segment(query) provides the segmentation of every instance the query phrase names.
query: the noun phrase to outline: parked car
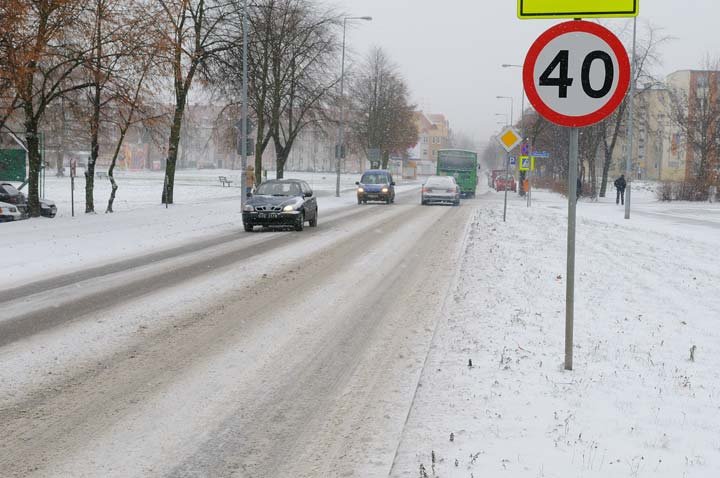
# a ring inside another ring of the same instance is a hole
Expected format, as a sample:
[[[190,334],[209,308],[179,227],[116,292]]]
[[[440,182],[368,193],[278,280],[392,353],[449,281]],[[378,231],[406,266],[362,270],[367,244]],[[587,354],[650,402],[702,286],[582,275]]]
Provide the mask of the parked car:
[[[395,202],[395,183],[390,172],[386,170],[368,170],[362,176],[360,181],[356,182],[357,188],[357,196],[358,204],[364,204],[370,201],[381,201],[389,204]]]
[[[54,218],[57,213],[57,208],[54,202],[49,200],[42,199],[40,200],[41,212],[41,216],[50,218]]]
[[[496,191],[510,191],[517,192],[517,184],[514,176],[510,175],[504,175],[498,176],[495,180],[495,187]]]
[[[503,169],[497,169],[491,171],[488,177],[488,186],[495,188],[495,180],[496,180],[498,176],[505,175],[507,170]]]
[[[26,196],[12,185],[9,183],[2,183],[0,186],[0,202],[5,202],[16,206],[24,219],[28,216],[28,206]],[[57,213],[57,207],[53,201],[45,199],[40,199],[41,216],[50,218],[54,218]]]
[[[14,205],[19,211],[24,218],[27,214],[27,202],[25,196],[11,184],[7,183],[2,183],[0,186],[0,202],[2,202]]]
[[[16,205],[3,202],[0,202],[0,223],[4,222],[8,222],[17,221],[23,219],[22,213],[18,209]]]
[[[423,186],[421,192],[421,205],[434,204],[452,204],[456,206],[460,205],[460,199],[461,191],[454,177],[450,176],[430,176]]]
[[[306,221],[310,227],[316,227],[318,220],[318,209],[317,200],[310,186],[304,181],[292,179],[285,180],[269,180],[260,184],[252,197],[248,198],[243,214],[244,231],[251,232],[257,224],[265,227],[280,226],[293,227],[298,231],[302,231]]]

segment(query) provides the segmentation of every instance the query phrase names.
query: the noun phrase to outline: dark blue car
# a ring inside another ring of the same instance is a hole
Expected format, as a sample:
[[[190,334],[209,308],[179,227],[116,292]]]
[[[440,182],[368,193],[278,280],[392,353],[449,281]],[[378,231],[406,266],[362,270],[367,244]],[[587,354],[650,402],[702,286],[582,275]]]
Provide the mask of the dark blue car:
[[[357,196],[358,204],[364,204],[370,201],[380,201],[389,204],[394,202],[395,198],[395,183],[390,172],[386,170],[368,170],[362,176],[360,181],[356,182],[357,188]]]

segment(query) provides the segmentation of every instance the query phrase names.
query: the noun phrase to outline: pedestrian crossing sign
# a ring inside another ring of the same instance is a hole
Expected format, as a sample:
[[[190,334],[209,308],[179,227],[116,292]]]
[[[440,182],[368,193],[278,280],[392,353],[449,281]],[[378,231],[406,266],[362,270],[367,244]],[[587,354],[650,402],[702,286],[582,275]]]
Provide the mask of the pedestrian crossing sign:
[[[534,156],[520,156],[519,159],[520,161],[518,169],[521,171],[535,171],[535,160]]]

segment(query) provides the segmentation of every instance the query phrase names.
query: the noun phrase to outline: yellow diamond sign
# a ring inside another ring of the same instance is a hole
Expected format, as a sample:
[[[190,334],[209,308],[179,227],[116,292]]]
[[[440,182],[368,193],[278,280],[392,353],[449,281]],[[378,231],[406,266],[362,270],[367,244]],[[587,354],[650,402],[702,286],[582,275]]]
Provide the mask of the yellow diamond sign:
[[[500,143],[507,152],[509,152],[516,148],[522,142],[522,138],[520,134],[516,129],[512,127],[508,127],[501,132],[497,138]]]
[[[582,18],[601,18],[630,17],[639,16],[639,0],[518,0],[518,18],[523,19]]]

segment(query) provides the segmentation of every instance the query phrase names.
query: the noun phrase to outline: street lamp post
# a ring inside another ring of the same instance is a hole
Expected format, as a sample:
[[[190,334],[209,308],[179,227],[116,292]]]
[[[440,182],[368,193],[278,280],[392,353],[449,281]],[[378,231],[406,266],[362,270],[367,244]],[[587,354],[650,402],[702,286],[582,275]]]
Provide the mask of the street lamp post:
[[[343,22],[343,30],[342,53],[341,66],[340,89],[340,124],[338,130],[338,144],[336,148],[336,197],[340,197],[341,160],[344,152],[344,78],[345,49],[346,41],[346,29],[348,20],[358,20],[371,21],[373,17],[367,16],[360,17],[344,17]]]
[[[525,101],[525,93],[524,88],[522,88],[521,103],[521,127],[524,131],[524,115],[525,109],[524,105]],[[523,67],[522,65],[510,64],[502,64],[501,66],[504,68],[518,68],[522,69]],[[524,136],[524,132],[523,130],[523,134]]]
[[[514,121],[513,122],[514,114],[514,107],[513,105],[514,101],[512,97],[508,96],[496,96],[497,99],[506,99],[510,100],[510,125],[513,125]]]
[[[527,140],[527,135],[526,135],[524,119],[525,107],[525,92],[523,86],[521,97],[521,131],[523,138]],[[532,190],[530,185],[531,183],[532,170],[527,173],[528,184],[527,199],[527,206],[530,207],[531,205],[531,200]],[[501,64],[502,68],[516,68],[523,69],[523,65],[515,64]],[[532,155],[532,150],[528,152]]]
[[[248,15],[248,0],[245,0],[243,4],[242,17],[243,22],[242,27],[243,40],[242,57],[242,96],[240,133],[241,139],[241,173],[240,177],[241,187],[241,210],[244,211],[247,200],[247,168],[248,152],[247,148],[248,144],[247,138],[248,134],[248,36],[248,30],[249,26]]]
[[[509,124],[508,119],[508,115],[505,113],[495,113],[495,116],[498,117],[503,117],[505,118],[505,122],[503,123],[497,123],[499,124],[503,124],[504,126],[508,126]]]

